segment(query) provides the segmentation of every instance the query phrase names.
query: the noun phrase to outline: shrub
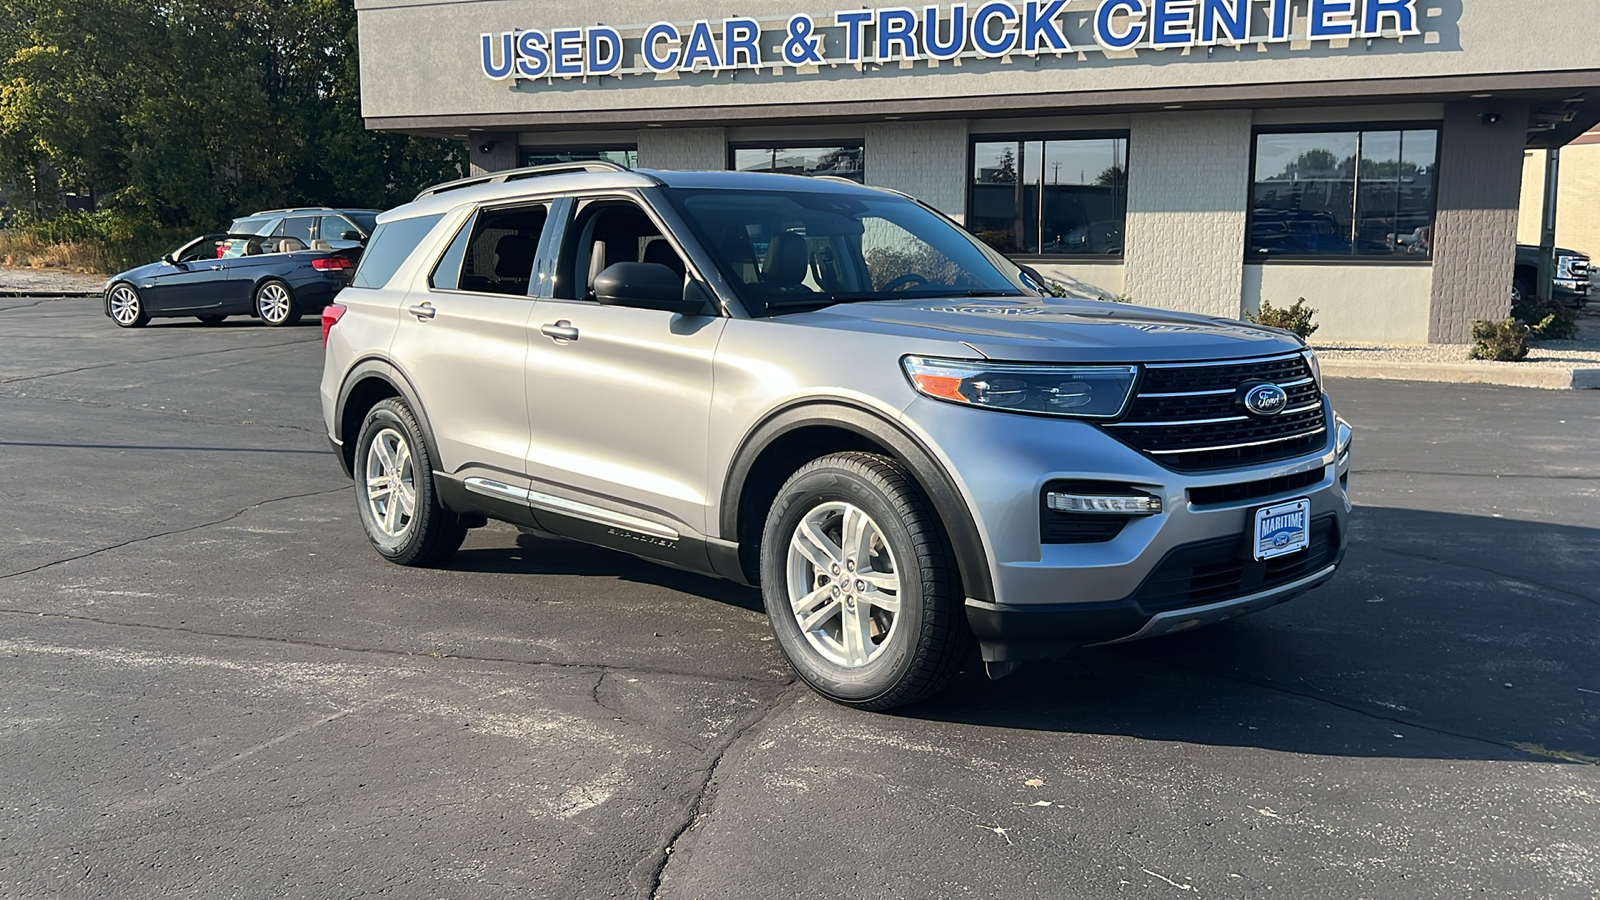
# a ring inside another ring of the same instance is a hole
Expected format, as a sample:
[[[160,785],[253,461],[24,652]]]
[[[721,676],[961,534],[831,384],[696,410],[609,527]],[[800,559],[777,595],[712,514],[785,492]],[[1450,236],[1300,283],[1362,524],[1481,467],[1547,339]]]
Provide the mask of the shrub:
[[[186,240],[200,233],[200,229],[165,228],[111,209],[104,209],[94,212],[68,211],[49,220],[17,215],[11,231],[0,237],[0,261],[9,266],[59,269],[97,274],[105,274],[154,261]]]
[[[1544,303],[1534,298],[1513,306],[1511,312],[1512,318],[1529,327],[1533,338],[1537,340],[1570,340],[1577,337],[1578,313],[1558,303]]]
[[[1474,320],[1471,332],[1474,343],[1469,355],[1471,359],[1511,362],[1524,360],[1528,354],[1527,340],[1530,333],[1529,327],[1513,318],[1508,318],[1503,322],[1494,322],[1483,320]]]
[[[1246,319],[1253,323],[1286,330],[1292,332],[1303,340],[1308,338],[1320,328],[1312,320],[1316,310],[1305,305],[1305,300],[1302,296],[1296,300],[1294,304],[1286,308],[1275,308],[1267,301],[1263,299],[1258,314],[1247,314]]]

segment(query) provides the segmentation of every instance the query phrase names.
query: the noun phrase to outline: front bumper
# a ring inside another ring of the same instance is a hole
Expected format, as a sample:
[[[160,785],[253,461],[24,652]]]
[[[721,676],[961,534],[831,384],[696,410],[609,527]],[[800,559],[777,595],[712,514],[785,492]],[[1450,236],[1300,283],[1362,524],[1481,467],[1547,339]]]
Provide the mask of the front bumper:
[[[1088,423],[973,409],[921,399],[906,409],[906,420],[922,431],[963,491],[983,539],[993,585],[992,597],[966,601],[967,616],[989,662],[1057,656],[1076,646],[1144,638],[1205,625],[1276,605],[1325,583],[1342,560],[1347,541],[1349,429],[1324,402],[1327,440],[1321,449],[1286,461],[1215,471],[1177,473]],[[1049,481],[1111,482],[1162,498],[1161,513],[1133,518],[1109,541],[1044,544],[1038,500]],[[1310,500],[1314,547],[1270,565],[1254,561],[1246,540],[1256,509],[1301,496]],[[1203,503],[1225,493],[1231,496],[1247,485],[1247,499]],[[1288,481],[1298,486],[1273,491],[1274,481]]]

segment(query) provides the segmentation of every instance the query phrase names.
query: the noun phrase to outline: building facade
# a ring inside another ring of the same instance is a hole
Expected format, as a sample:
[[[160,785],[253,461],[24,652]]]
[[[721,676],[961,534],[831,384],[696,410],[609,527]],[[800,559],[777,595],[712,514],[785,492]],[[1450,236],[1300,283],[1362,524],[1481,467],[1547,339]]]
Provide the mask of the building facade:
[[[951,0],[925,6],[838,9],[797,0],[625,0],[600,8],[567,0],[358,0],[364,117],[369,127],[465,140],[475,172],[567,159],[607,158],[646,168],[762,170],[845,177],[910,193],[943,211],[989,244],[1084,292],[1230,317],[1303,298],[1318,310],[1319,339],[1408,343],[1466,341],[1472,320],[1506,315],[1527,151],[1566,144],[1600,122],[1600,34],[1591,0]]]
[[[1562,149],[1560,160],[1556,231],[1556,245],[1594,257],[1600,256],[1600,129],[1577,138]],[[1529,151],[1525,156],[1521,209],[1518,232],[1519,243],[1536,245],[1540,242],[1547,156],[1544,151]]]

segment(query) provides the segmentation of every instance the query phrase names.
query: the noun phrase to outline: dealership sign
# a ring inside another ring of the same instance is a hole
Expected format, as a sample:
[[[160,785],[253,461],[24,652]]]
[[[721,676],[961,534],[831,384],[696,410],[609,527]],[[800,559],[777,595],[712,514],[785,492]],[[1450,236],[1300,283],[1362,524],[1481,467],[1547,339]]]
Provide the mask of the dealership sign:
[[[989,0],[912,8],[895,7],[843,10],[826,17],[801,13],[773,20],[736,17],[623,29],[607,25],[506,31],[481,34],[481,63],[484,76],[497,80],[704,72],[750,69],[995,58],[1083,52],[1202,47],[1253,43],[1316,42],[1404,37],[1421,34],[1415,0],[1022,0]],[[1064,18],[1081,13],[1093,44],[1070,42]]]

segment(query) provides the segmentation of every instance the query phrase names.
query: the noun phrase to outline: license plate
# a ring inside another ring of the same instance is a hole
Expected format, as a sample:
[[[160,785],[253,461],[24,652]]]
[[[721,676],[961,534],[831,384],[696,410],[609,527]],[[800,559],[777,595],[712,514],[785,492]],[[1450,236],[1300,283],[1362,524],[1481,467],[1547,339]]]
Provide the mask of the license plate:
[[[1309,544],[1309,525],[1310,499],[1298,499],[1256,510],[1255,519],[1254,542],[1254,559],[1259,560],[1270,559],[1305,549]]]

